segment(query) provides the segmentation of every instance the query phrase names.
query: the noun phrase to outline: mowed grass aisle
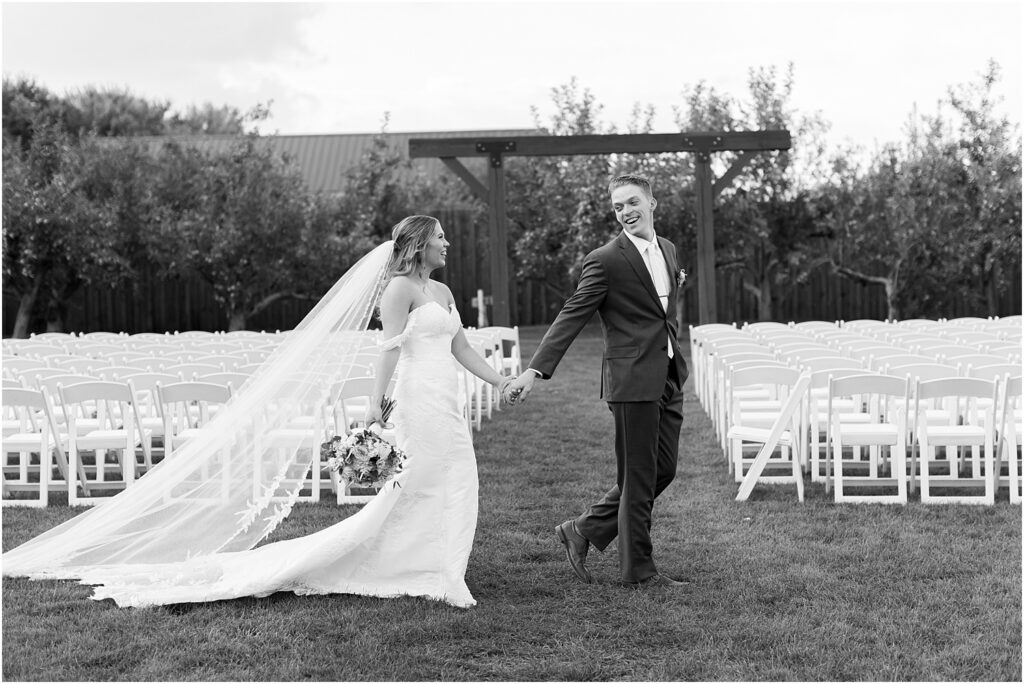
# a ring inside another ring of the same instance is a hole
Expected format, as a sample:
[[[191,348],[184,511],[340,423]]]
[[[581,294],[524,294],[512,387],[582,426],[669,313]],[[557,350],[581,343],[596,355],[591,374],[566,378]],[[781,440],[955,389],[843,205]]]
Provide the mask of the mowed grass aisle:
[[[759,487],[749,502],[741,503],[689,381],[678,478],[656,504],[653,534],[657,561],[664,571],[693,578],[692,589],[638,592],[618,585],[615,547],[589,561],[598,584],[584,586],[573,577],[552,528],[596,499],[614,479],[611,415],[598,397],[600,330],[590,327],[574,345],[551,381],[540,383],[527,404],[499,412],[475,437],[481,484],[481,518],[466,580],[480,605],[467,611],[420,599],[383,600],[348,596],[299,597],[283,593],[267,598],[141,610],[88,600],[89,588],[69,582],[3,581],[3,676],[4,680],[971,680],[1021,680],[1021,507],[1008,504],[1004,492],[995,507],[834,505],[819,485],[809,486],[806,503],[798,504],[794,486]],[[43,511],[3,510],[4,550],[76,514],[65,507]],[[272,538],[294,537],[327,526],[355,510],[325,503],[298,506]],[[527,361],[544,329],[522,330]]]

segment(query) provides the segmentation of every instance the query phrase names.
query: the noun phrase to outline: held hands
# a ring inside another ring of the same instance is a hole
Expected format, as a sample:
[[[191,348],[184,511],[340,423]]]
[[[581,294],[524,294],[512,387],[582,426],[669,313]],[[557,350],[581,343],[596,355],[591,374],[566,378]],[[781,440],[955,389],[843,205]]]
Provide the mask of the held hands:
[[[502,393],[505,402],[512,405],[524,403],[527,397],[532,390],[537,374],[527,369],[514,380],[507,384]]]

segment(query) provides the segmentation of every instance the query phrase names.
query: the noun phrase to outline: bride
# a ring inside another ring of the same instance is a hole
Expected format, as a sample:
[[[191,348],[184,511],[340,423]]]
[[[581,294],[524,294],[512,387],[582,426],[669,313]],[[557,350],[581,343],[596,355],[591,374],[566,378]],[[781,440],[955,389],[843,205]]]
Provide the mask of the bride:
[[[446,263],[448,242],[440,223],[430,216],[408,216],[393,228],[393,240],[373,250],[348,271],[202,433],[117,496],[2,555],[4,576],[76,579],[95,586],[93,599],[111,598],[120,606],[146,606],[210,601],[291,591],[300,594],[346,593],[380,597],[423,596],[464,608],[476,605],[464,578],[476,526],[478,481],[471,435],[458,407],[457,364],[504,392],[510,380],[501,376],[468,345],[450,289],[428,276]],[[255,547],[288,515],[317,461],[324,430],[321,410],[349,376],[356,351],[363,345],[369,318],[378,304],[384,334],[366,424],[383,423],[379,405],[391,378],[396,371],[394,420],[397,446],[409,456],[404,468],[362,510],[332,526],[310,535]]]

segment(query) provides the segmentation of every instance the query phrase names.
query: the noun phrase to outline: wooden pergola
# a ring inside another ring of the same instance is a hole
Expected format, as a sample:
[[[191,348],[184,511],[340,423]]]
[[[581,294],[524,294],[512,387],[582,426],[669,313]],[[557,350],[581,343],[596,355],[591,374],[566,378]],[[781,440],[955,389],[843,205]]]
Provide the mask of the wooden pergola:
[[[489,235],[491,248],[492,322],[505,327],[510,324],[509,306],[506,199],[503,159],[507,156],[563,156],[686,152],[695,153],[698,286],[700,324],[717,322],[713,212],[713,200],[743,169],[758,152],[766,150],[785,150],[791,148],[791,135],[786,129],[765,131],[687,132],[664,134],[631,134],[552,136],[523,136],[504,138],[410,138],[409,143],[409,158],[437,157],[471,189],[489,208]],[[713,180],[711,170],[711,153],[738,150],[739,155],[720,178]],[[459,161],[458,157],[488,157],[490,161],[486,186]]]

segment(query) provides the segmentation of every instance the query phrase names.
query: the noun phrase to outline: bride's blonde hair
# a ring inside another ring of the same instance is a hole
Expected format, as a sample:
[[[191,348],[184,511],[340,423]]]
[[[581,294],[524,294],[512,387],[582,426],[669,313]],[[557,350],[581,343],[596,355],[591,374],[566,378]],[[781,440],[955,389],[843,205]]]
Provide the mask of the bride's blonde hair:
[[[393,254],[386,270],[385,283],[389,281],[396,276],[413,274],[422,264],[424,251],[440,222],[435,217],[420,215],[415,215],[404,218],[392,229],[392,238],[394,242]]]

